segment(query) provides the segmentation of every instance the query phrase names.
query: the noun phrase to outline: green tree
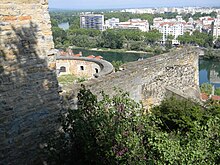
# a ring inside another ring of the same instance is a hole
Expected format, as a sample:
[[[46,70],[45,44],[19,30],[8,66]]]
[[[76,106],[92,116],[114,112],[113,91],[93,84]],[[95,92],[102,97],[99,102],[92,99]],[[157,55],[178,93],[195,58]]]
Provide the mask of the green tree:
[[[113,98],[103,93],[99,99],[83,86],[78,95],[78,106],[76,110],[69,110],[62,121],[62,132],[52,140],[49,141],[46,152],[52,157],[48,163],[55,164],[146,164],[213,164],[218,164],[220,159],[220,105],[215,105],[204,110],[198,105],[189,101],[179,100],[173,98],[164,100],[161,105],[154,107],[148,115],[141,105],[129,98],[128,94],[119,90]]]
[[[205,94],[210,95],[212,92],[212,88],[213,88],[211,84],[207,83],[203,83],[200,87],[200,89],[202,93],[207,93]]]
[[[121,61],[112,61],[112,64],[115,69],[116,73],[118,71],[120,71],[120,66],[124,63]]]
[[[150,31],[145,33],[144,35],[145,39],[145,43],[146,42],[151,45],[155,44],[155,43],[160,41],[162,38],[162,34],[157,30],[150,30]]]
[[[215,95],[216,95],[220,96],[220,88],[216,88],[215,91]]]
[[[218,37],[214,44],[214,47],[218,49],[220,48],[220,37]]]
[[[123,43],[125,39],[123,35],[120,32],[120,30],[115,30],[109,29],[105,31],[104,31],[101,36],[100,47],[110,48],[115,49],[121,49],[123,47]]]
[[[60,48],[65,44],[63,43],[67,40],[67,36],[66,32],[62,29],[58,27],[52,27],[53,38],[55,45],[56,48]]]
[[[120,164],[126,162],[133,164],[138,161],[142,164],[145,162],[144,157],[145,152],[142,143],[141,129],[143,126],[143,118],[141,117],[144,112],[142,108],[135,102],[129,98],[127,93],[120,91],[112,98],[102,92],[102,99],[98,102],[97,97],[83,87],[78,94],[78,106],[77,110],[70,110],[63,120],[62,124],[63,132],[58,136],[58,140],[49,142],[48,151],[52,156],[51,161],[54,161],[58,164],[69,164],[73,163],[80,164]]]

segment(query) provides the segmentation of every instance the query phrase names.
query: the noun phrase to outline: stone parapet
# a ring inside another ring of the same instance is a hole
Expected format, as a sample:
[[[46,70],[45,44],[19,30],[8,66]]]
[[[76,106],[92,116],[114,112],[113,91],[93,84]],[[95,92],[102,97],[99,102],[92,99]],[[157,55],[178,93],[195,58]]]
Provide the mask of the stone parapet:
[[[168,53],[150,58],[140,61],[128,63],[123,66],[124,70],[119,72],[113,73],[107,76],[101,77],[100,78],[85,82],[84,85],[91,90],[95,94],[99,95],[100,91],[104,91],[110,95],[114,95],[114,87],[119,88],[129,93],[132,98],[137,101],[142,101],[143,105],[147,108],[153,105],[158,105],[166,96],[166,87],[169,86],[181,91],[187,91],[187,89],[192,88],[198,90],[199,85],[198,58],[199,54],[197,49],[193,48],[186,48]],[[68,89],[71,89],[68,94],[75,96],[79,87],[75,86]]]
[[[58,56],[56,59],[58,63],[63,60],[68,61],[66,62],[76,61],[77,64],[77,61],[85,61],[90,63],[94,63],[98,65],[100,69],[98,72],[98,73],[93,74],[94,78],[95,76],[96,78],[105,76],[113,72],[114,70],[114,68],[110,62],[104,60],[98,59],[89,58],[85,57],[81,57],[65,56]]]

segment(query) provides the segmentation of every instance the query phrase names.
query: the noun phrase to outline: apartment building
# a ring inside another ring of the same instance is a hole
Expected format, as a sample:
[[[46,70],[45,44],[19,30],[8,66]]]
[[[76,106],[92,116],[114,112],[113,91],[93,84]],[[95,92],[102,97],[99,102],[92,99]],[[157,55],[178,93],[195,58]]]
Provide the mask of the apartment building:
[[[181,16],[177,16],[176,19],[164,19],[160,17],[156,18],[153,20],[153,24],[152,29],[156,29],[160,31],[159,32],[163,34],[163,36],[161,42],[164,43],[167,41],[169,36],[173,36],[172,44],[179,44],[179,41],[177,39],[179,35],[183,35],[184,33],[184,27],[186,24],[186,23],[182,18]]]
[[[116,26],[118,26],[116,25],[120,22],[119,18],[112,18],[105,21],[105,26],[112,29],[113,28]]]
[[[220,38],[220,12],[219,12],[216,19],[214,21],[212,29],[213,33],[214,40],[216,40],[219,36]]]
[[[135,19],[131,19],[126,22],[121,22],[116,24],[115,28],[120,29],[138,29],[144,32],[148,32],[149,30],[149,24],[147,20]]]
[[[81,15],[80,18],[80,28],[93,29],[95,29],[103,31],[104,21],[104,16],[100,14],[88,14],[84,15]]]

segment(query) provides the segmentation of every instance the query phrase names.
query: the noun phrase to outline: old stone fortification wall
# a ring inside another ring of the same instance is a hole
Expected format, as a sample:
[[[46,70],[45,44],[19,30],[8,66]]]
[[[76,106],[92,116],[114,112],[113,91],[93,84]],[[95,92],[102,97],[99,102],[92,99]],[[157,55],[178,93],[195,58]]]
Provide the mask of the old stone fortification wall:
[[[98,77],[107,75],[113,72],[114,70],[114,69],[111,63],[107,61],[101,59],[97,59],[84,57],[63,56],[60,56],[56,58],[56,66],[58,74],[58,75],[71,74],[78,76],[90,78],[96,78]],[[67,72],[61,72],[62,68],[60,67],[65,67],[66,71]]]
[[[59,59],[61,60],[56,60],[56,67],[59,74],[59,75],[63,75],[70,74],[74,75],[78,77],[93,78],[94,78],[94,74],[100,72],[101,69],[99,65],[95,63],[82,60],[68,60],[62,59],[64,60]]]
[[[59,97],[57,91],[57,82],[55,74],[51,69],[55,68],[55,60],[53,55],[48,52],[53,49],[54,45],[53,45],[50,21],[47,0],[1,0],[0,3],[0,164],[35,164],[36,162],[37,149],[42,138],[53,130],[56,125],[56,121],[58,117],[59,109]]]
[[[131,98],[135,99],[137,101],[142,101],[145,107],[158,104],[165,98],[167,92],[166,87],[172,87],[185,93],[189,88],[197,90],[199,85],[198,58],[199,52],[193,48],[192,48],[178,50],[173,52],[150,58],[145,60],[129,63],[124,66],[124,70],[119,72],[114,73],[107,76],[92,80],[84,83],[91,91],[97,94],[102,90],[111,95],[114,94],[114,87],[120,88],[130,93]],[[79,87],[75,87],[77,86],[71,88],[72,97],[75,97]]]

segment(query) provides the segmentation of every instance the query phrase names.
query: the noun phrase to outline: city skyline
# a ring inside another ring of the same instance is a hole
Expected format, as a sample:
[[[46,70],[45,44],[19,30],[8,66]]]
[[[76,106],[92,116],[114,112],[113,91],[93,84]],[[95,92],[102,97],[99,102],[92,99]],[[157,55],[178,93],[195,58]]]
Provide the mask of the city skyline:
[[[119,0],[121,1],[114,0],[110,1],[100,0],[76,0],[72,1],[68,0],[49,0],[49,7],[51,8],[64,9],[104,9],[123,8],[135,8],[154,7],[182,7],[186,6],[211,7],[220,7],[220,1],[218,0],[212,0],[210,3],[210,0],[198,0],[194,1],[190,0],[179,0],[178,2],[175,0],[156,0],[148,2],[141,0]]]

